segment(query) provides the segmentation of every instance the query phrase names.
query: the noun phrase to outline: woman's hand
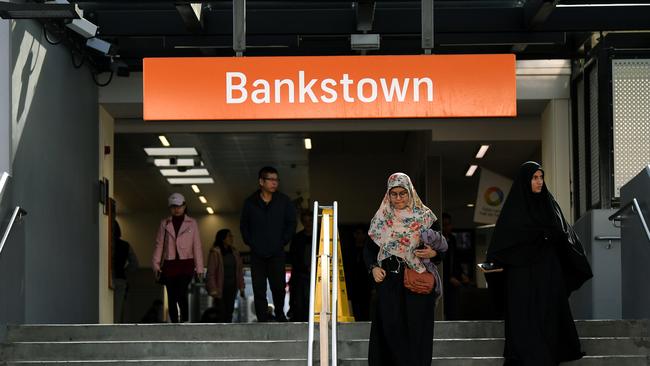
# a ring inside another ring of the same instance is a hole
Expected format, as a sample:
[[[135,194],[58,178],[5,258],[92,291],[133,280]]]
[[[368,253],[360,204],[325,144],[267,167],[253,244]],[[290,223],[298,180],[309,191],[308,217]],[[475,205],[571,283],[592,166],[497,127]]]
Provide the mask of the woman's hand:
[[[415,255],[420,258],[432,258],[436,256],[437,256],[437,251],[427,246],[426,246],[422,249],[416,249],[414,252]]]
[[[386,275],[386,274],[385,270],[379,267],[373,267],[372,270],[372,274],[374,279],[376,283],[381,283],[384,279]]]

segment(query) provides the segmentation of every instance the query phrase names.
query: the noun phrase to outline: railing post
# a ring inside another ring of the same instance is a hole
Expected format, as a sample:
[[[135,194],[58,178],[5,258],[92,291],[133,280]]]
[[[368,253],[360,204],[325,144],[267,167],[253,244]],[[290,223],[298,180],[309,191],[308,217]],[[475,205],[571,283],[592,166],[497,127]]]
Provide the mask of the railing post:
[[[319,208],[318,201],[315,201],[313,207],[313,217],[312,240],[311,257],[310,280],[310,295],[308,317],[308,353],[307,362],[308,366],[313,366],[313,353],[314,331],[314,311],[315,297],[316,265],[318,241],[317,229],[318,227],[318,212]]]

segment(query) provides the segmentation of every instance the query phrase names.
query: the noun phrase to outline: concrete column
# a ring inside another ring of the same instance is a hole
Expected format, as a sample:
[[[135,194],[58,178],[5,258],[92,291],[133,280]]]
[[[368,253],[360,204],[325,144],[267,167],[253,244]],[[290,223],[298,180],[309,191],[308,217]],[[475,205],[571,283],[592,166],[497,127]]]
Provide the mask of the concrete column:
[[[571,203],[571,182],[572,160],[570,114],[570,99],[552,99],[548,104],[542,115],[542,159],[541,163],[545,170],[545,179],[547,186],[559,204],[568,221],[573,222]]]
[[[98,276],[99,280],[99,324],[108,324],[114,322],[113,315],[113,290],[109,287],[110,275],[109,265],[111,261],[109,247],[109,216],[105,215],[103,207],[99,205],[98,219],[99,225],[99,236],[98,240],[99,248],[99,272]],[[109,197],[114,197],[113,191],[114,189],[114,118],[100,105],[99,114],[99,179],[107,178],[109,183]]]
[[[11,173],[11,123],[11,30],[11,20],[0,20],[0,174],[5,171]]]

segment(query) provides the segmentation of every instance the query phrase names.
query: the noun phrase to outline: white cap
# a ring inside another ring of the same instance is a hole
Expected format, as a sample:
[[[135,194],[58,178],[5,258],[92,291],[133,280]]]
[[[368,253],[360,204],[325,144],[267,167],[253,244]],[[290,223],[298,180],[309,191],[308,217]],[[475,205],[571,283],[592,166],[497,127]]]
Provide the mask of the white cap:
[[[183,195],[179,193],[174,193],[169,196],[168,201],[168,206],[181,206],[185,203],[185,199]]]

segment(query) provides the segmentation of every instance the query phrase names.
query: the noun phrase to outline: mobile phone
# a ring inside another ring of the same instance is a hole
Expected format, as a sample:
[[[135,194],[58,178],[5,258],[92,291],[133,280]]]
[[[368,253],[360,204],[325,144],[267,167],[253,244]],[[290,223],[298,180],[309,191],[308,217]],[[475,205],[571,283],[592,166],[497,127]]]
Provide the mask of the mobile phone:
[[[477,267],[482,271],[486,273],[491,272],[499,272],[503,271],[503,268],[491,262],[485,262],[477,264]]]

